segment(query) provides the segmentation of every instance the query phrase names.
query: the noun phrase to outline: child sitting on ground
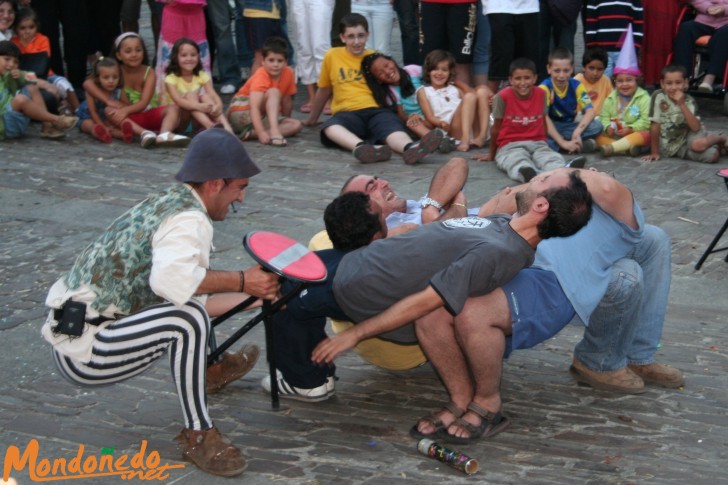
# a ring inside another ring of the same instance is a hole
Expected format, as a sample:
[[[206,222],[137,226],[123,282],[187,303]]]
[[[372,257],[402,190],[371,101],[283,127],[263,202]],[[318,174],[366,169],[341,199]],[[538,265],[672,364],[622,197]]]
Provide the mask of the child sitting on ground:
[[[455,59],[449,52],[442,50],[434,50],[426,56],[423,66],[423,86],[417,92],[418,101],[425,118],[425,123],[428,128],[441,128],[450,136],[460,141],[455,150],[462,151],[468,151],[473,144],[473,148],[482,148],[486,143],[489,115],[487,110],[488,100],[488,90],[483,86],[479,86],[476,92],[462,90],[453,84],[455,77]],[[476,136],[471,139],[474,129]],[[478,115],[476,120],[476,111]]]
[[[15,27],[16,35],[10,40],[19,47],[21,54],[21,60],[24,56],[35,55],[46,55],[49,63],[51,55],[49,38],[42,34],[38,33],[38,20],[37,15],[33,9],[29,8],[23,8],[17,13]],[[76,110],[80,103],[72,85],[65,77],[56,74],[48,68],[47,73],[47,81],[53,88],[48,90],[58,98],[60,102],[68,105],[63,107],[62,111],[68,110],[72,112]],[[40,83],[39,87],[44,88]]]
[[[169,64],[166,70],[165,84],[166,98],[167,103],[172,103],[180,107],[180,126],[185,127],[191,119],[205,129],[210,128],[219,122],[228,132],[234,132],[223,113],[223,104],[221,99],[214,89],[211,76],[203,68],[198,45],[191,39],[183,37],[176,40],[171,51]]]
[[[39,90],[18,68],[20,52],[17,46],[10,41],[0,41],[0,139],[11,138],[18,138],[23,136],[29,125],[30,119],[42,122],[41,136],[54,139],[64,137],[68,131],[74,127],[78,121],[78,117],[54,115],[48,112]]]
[[[605,131],[596,139],[603,156],[628,153],[632,156],[637,156],[643,147],[649,146],[650,140],[649,128],[650,124],[649,116],[650,96],[646,91],[637,85],[637,77],[641,75],[639,68],[635,49],[632,40],[630,27],[613,69],[615,80],[615,90],[606,98],[599,120]]]
[[[526,183],[538,174],[537,169],[544,171],[566,166],[565,159],[558,153],[551,149],[547,143],[547,132],[552,133],[559,138],[547,114],[548,108],[546,91],[534,87],[537,80],[536,64],[528,58],[518,58],[511,63],[509,80],[510,86],[499,91],[493,98],[492,110],[494,121],[491,131],[491,140],[489,154],[475,157],[475,159],[486,161],[495,160],[499,168],[508,174],[509,178]],[[570,166],[577,168],[583,168],[585,161],[584,156],[571,161]],[[576,143],[563,141],[565,149],[576,149]]]
[[[595,118],[595,112],[585,88],[580,82],[572,78],[573,68],[573,54],[565,48],[557,48],[549,54],[547,69],[550,77],[542,82],[540,86],[548,95],[549,117],[553,121],[555,129],[561,137],[578,145],[577,151],[588,153],[595,151],[596,145],[594,138],[602,132],[602,125]],[[549,131],[548,145],[554,150],[558,151],[561,145]],[[581,120],[576,119],[581,113]]]
[[[582,62],[583,72],[575,75],[574,78],[582,84],[587,92],[596,115],[599,116],[605,99],[613,92],[613,86],[610,78],[604,75],[605,69],[608,62],[608,56],[606,51],[599,47],[594,47],[586,50],[583,55]]]
[[[282,147],[287,145],[286,138],[301,132],[302,122],[291,117],[293,102],[292,96],[296,93],[296,83],[293,71],[287,64],[288,45],[284,39],[277,37],[270,37],[264,42],[262,50],[262,67],[255,72],[232,99],[227,115],[234,132],[244,140],[257,138],[261,144]],[[264,122],[267,118],[267,129]]]
[[[84,89],[96,99],[106,103],[105,114],[114,123],[120,124],[126,117],[148,131],[142,135],[141,143],[142,147],[148,147],[154,144],[161,146],[186,146],[191,139],[174,133],[179,123],[179,107],[174,104],[159,106],[158,97],[155,92],[156,80],[155,72],[149,65],[148,55],[143,40],[140,35],[134,32],[125,32],[116,38],[113,47],[114,55],[119,63],[121,71],[122,87],[129,104],[111,98],[93,83],[84,83]],[[155,132],[161,132],[156,137]]]
[[[128,119],[122,120],[118,125],[107,118],[105,112],[106,105],[103,99],[96,99],[92,93],[87,92],[86,98],[76,111],[80,121],[80,130],[96,138],[104,143],[111,143],[113,137],[121,139],[126,143],[132,143],[135,132],[146,144],[141,146],[148,147],[153,141],[155,135]],[[91,83],[106,94],[104,99],[113,99],[128,102],[121,88],[121,74],[119,64],[115,59],[108,57],[101,57],[94,64],[91,75],[83,84]]]
[[[651,153],[642,159],[646,161],[652,161],[667,157],[676,157],[706,163],[716,163],[719,157],[721,148],[728,148],[728,139],[725,135],[707,133],[696,115],[696,104],[694,99],[685,93],[688,86],[687,72],[683,66],[675,65],[668,65],[661,71],[660,90],[653,92],[650,106],[651,134]]]
[[[319,89],[315,96],[311,112],[304,125],[313,126],[317,121],[327,100],[333,95],[332,111],[334,115],[323,124],[320,134],[322,143],[327,146],[337,146],[351,151],[360,162],[367,163],[389,160],[392,150],[402,153],[406,164],[414,164],[437,149],[444,135],[438,130],[431,130],[418,142],[413,142],[396,113],[386,107],[379,106],[362,75],[361,64],[363,57],[371,53],[365,47],[368,36],[368,24],[365,18],[358,14],[348,14],[342,18],[339,27],[340,37],[345,46],[330,49],[325,55],[319,81]],[[376,145],[372,143],[386,143],[383,145]]]

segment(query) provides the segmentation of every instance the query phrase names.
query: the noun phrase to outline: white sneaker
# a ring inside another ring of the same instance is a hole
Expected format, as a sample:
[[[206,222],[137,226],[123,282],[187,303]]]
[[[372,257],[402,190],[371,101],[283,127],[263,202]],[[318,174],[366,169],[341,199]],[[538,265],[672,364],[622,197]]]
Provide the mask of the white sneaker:
[[[279,397],[292,399],[307,402],[319,402],[327,399],[333,395],[335,391],[335,382],[333,376],[328,377],[326,383],[314,388],[308,389],[294,387],[286,382],[281,373],[277,371],[279,393]],[[261,386],[269,393],[271,389],[270,376],[266,376],[261,381]]]
[[[221,95],[222,94],[233,94],[235,91],[235,86],[231,84],[227,84],[223,85],[220,90]]]

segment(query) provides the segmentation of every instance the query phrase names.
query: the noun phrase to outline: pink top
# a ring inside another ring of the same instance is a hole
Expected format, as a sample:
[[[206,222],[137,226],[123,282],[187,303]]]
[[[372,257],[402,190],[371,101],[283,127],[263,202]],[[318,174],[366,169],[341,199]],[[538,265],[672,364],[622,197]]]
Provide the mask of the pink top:
[[[693,0],[689,3],[700,13],[695,17],[695,21],[700,23],[717,29],[726,25],[728,25],[728,0]],[[722,16],[713,16],[708,14],[707,11],[712,6],[722,6],[724,10]]]

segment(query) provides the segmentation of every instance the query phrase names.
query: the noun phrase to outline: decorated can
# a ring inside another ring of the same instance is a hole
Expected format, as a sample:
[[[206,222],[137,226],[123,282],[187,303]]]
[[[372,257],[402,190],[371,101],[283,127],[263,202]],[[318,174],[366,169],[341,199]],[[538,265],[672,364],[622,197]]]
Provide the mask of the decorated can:
[[[479,469],[479,465],[476,459],[472,459],[463,453],[457,450],[452,450],[441,445],[430,439],[425,438],[420,440],[418,444],[418,450],[424,455],[433,458],[450,466],[469,475],[476,473]]]

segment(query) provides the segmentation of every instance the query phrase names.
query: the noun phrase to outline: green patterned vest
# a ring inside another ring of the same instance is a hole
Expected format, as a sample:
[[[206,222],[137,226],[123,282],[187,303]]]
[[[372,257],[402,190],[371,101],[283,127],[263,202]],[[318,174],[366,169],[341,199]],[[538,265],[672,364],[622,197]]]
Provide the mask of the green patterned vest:
[[[157,230],[166,217],[189,210],[197,210],[206,214],[205,208],[195,197],[189,187],[180,184],[144,200],[117,218],[100,237],[86,248],[76,260],[73,267],[65,277],[65,282],[68,288],[73,290],[84,284],[91,288],[98,296],[91,306],[100,313],[113,303],[125,316],[146,307],[164,301],[153,292],[149,284],[152,262],[152,239]]]

